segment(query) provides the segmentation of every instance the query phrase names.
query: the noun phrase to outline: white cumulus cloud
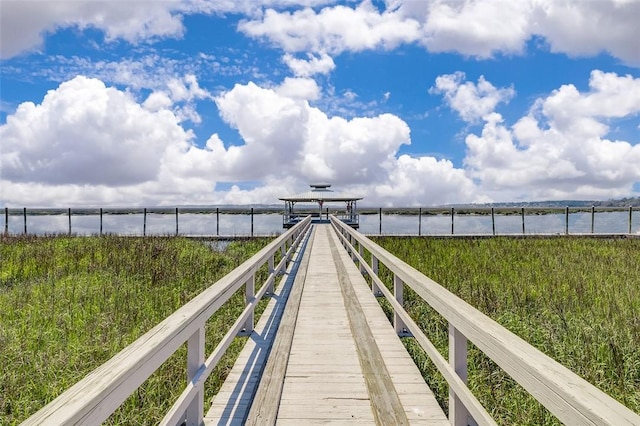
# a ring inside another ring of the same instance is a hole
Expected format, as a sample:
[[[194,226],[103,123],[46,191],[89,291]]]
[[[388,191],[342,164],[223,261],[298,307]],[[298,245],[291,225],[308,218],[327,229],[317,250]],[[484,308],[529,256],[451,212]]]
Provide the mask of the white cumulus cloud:
[[[465,82],[465,74],[461,72],[457,72],[453,74],[443,75],[436,78],[435,85],[430,91],[430,93],[444,94],[444,98],[448,105],[460,115],[462,119],[468,122],[475,122],[481,118],[494,111],[497,104],[502,102],[507,103],[515,94],[514,88],[507,88],[497,89],[481,75],[477,84],[470,82]]]
[[[640,141],[628,141],[609,138],[611,119],[637,116],[640,112],[640,79],[593,70],[590,80],[590,91],[582,93],[572,85],[565,85],[535,102],[530,114],[520,119],[511,127],[505,124],[502,116],[495,112],[484,116],[485,123],[480,135],[471,134],[466,137],[467,151],[465,164],[472,176],[481,182],[480,188],[492,197],[501,199],[534,198],[538,199],[559,198],[613,198],[629,194],[635,182],[640,181]]]

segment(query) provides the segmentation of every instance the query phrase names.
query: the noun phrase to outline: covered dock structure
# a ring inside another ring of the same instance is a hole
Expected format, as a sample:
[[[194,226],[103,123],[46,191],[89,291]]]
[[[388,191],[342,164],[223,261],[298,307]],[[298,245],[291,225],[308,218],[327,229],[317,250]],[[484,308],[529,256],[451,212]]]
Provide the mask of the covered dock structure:
[[[278,198],[285,202],[285,206],[283,216],[283,227],[287,229],[292,227],[302,220],[306,216],[311,214],[313,222],[319,223],[324,222],[329,223],[329,209],[324,204],[334,202],[345,203],[345,209],[339,208],[332,212],[341,221],[355,229],[359,229],[359,217],[357,211],[357,201],[361,200],[364,198],[349,193],[341,192],[330,189],[331,185],[326,183],[312,184],[309,191],[302,193]],[[299,208],[296,212],[295,207],[296,203],[317,204],[317,208],[313,208],[310,212],[308,208]],[[326,217],[323,219],[323,212]]]

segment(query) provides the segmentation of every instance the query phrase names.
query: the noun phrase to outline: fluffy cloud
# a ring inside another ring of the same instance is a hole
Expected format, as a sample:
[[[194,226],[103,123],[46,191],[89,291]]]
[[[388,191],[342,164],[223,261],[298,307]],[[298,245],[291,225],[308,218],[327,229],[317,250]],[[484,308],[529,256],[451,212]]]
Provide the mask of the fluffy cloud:
[[[279,195],[303,190],[310,181],[329,180],[346,189],[359,190],[366,197],[383,203],[427,205],[474,199],[474,186],[461,169],[455,169],[449,161],[426,157],[397,156],[400,146],[410,143],[410,130],[405,122],[391,114],[347,119],[328,116],[318,108],[311,107],[304,96],[295,96],[287,92],[298,83],[309,84],[306,79],[293,83],[287,80],[275,88],[260,87],[252,83],[236,86],[215,99],[222,118],[242,136],[243,144],[229,147],[216,133],[200,148],[192,142],[193,136],[181,126],[180,119],[170,108],[175,100],[198,96],[197,83],[176,86],[189,88],[153,94],[140,105],[130,94],[105,85],[100,80],[77,77],[47,94],[41,104],[23,103],[0,129],[2,156],[1,199],[8,205],[143,205],[238,203],[274,203]],[[215,192],[217,182],[256,181],[261,185],[248,191],[234,187],[229,191]],[[423,186],[424,178],[432,184]]]
[[[485,123],[480,135],[471,134],[465,138],[468,150],[465,162],[471,175],[480,181],[482,190],[491,196],[501,199],[532,198],[568,198],[593,197],[610,198],[627,195],[636,181],[640,180],[640,143],[606,138],[610,131],[609,119],[637,116],[640,112],[640,79],[597,71],[591,73],[589,92],[581,93],[572,85],[564,85],[546,97],[537,100],[529,115],[521,118],[510,129],[499,114],[493,113],[484,116]]]
[[[640,51],[637,47],[637,23],[640,18],[640,2],[613,0],[587,1],[563,0],[427,0],[423,1],[397,0],[387,2],[386,10],[380,11],[367,0],[352,8],[340,5],[325,7],[318,11],[308,8],[292,12],[269,9],[264,13],[240,24],[239,29],[249,36],[268,39],[288,52],[312,51],[336,54],[345,51],[361,51],[366,49],[391,48],[403,43],[420,43],[432,52],[455,52],[478,58],[489,58],[499,54],[520,54],[533,36],[544,38],[552,51],[577,56],[607,52],[633,65],[640,65]]]
[[[312,51],[316,52],[339,53],[345,51],[358,51],[377,48],[391,49],[402,43],[412,42],[419,38],[420,24],[412,19],[407,19],[394,11],[380,13],[370,2],[366,1],[354,8],[339,5],[325,8],[318,12],[308,8],[292,12],[280,12],[269,8],[260,19],[241,22],[238,29],[253,37],[266,38],[290,52]]]
[[[48,32],[55,32],[58,28],[77,27],[82,29],[92,27],[103,30],[107,40],[121,38],[134,43],[151,38],[181,36],[184,30],[180,15],[174,12],[180,8],[180,1],[153,2],[128,2],[114,1],[110,2],[81,0],[72,2],[42,1],[27,0],[23,1],[11,0],[2,2],[2,14],[0,14],[0,56],[4,58],[11,57],[22,52],[39,48],[43,42],[43,35]]]
[[[494,111],[497,104],[501,102],[507,102],[514,96],[515,92],[512,88],[497,89],[489,82],[485,80],[484,76],[480,76],[477,84],[470,82],[464,82],[465,78],[465,73],[458,72],[453,74],[443,75],[436,78],[435,86],[430,91],[430,93],[443,94],[444,98],[448,105],[460,115],[462,119],[468,122],[475,122],[481,118]]]
[[[77,77],[47,94],[39,106],[29,102],[21,104],[14,115],[8,117],[7,123],[0,128],[0,138],[2,142],[2,178],[14,182],[119,186],[136,184],[156,179],[159,172],[159,161],[168,145],[175,141],[188,142],[192,136],[179,126],[177,117],[166,109],[150,112],[140,106],[128,94],[112,88],[108,88],[99,80]]]
[[[285,54],[283,60],[289,67],[296,76],[305,77],[309,77],[316,74],[327,74],[335,68],[335,64],[332,58],[325,53],[321,53],[320,55],[316,56],[310,53],[307,54],[308,59],[299,59],[290,54]]]

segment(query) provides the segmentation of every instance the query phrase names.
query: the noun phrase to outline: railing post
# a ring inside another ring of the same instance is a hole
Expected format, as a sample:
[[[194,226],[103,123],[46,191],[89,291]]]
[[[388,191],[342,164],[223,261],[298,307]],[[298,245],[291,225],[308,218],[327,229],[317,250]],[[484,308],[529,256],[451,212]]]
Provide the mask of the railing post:
[[[254,234],[254,209],[252,206],[251,211],[251,230],[250,234],[252,238]]]
[[[219,236],[219,208],[216,208],[216,235]]]
[[[8,207],[5,207],[5,223],[4,232],[7,236],[8,235],[9,229],[9,211]]]
[[[104,234],[103,233],[103,208],[100,208],[100,235]]]
[[[456,373],[465,384],[467,383],[467,338],[451,324],[449,324],[449,363],[454,369]],[[468,426],[468,422],[469,414],[467,409],[453,391],[449,387],[449,418],[451,426]]]
[[[371,268],[373,272],[373,275],[378,276],[379,264],[378,258],[375,257],[372,252],[371,259]],[[372,279],[372,292],[375,296],[379,296],[381,295],[381,291],[377,283]]]
[[[269,275],[274,274],[274,276],[268,288],[267,289],[265,294],[274,294],[274,289],[275,277],[276,273],[274,266],[275,262],[274,261],[274,255],[272,254],[269,258],[268,263],[268,267]]]
[[[394,296],[397,302],[402,306],[403,304],[403,298],[404,282],[394,273]],[[399,316],[398,312],[394,310],[394,326],[395,330],[398,335],[403,335],[407,333],[406,325]]]
[[[595,206],[592,206],[591,211],[591,234],[594,234],[595,210]]]
[[[71,215],[71,208],[68,208],[68,233],[70,236],[72,232]]]
[[[525,208],[523,207],[521,208],[522,224],[522,230],[523,236],[525,233]]]
[[[147,208],[144,208],[143,215],[143,236],[146,236],[146,232],[147,218]]]
[[[628,234],[631,234],[632,232],[632,222],[633,206],[630,206],[629,209],[629,215],[628,230]]]
[[[363,263],[361,260],[358,260],[360,273],[363,274],[364,274],[365,271]],[[360,258],[363,258],[364,254],[364,250],[362,245],[363,244],[359,243],[359,252]]]
[[[382,235],[382,208],[379,208],[379,234]]]
[[[27,210],[25,206],[23,209],[24,227],[24,233],[26,236],[27,232]]]
[[[254,298],[255,294],[255,271],[247,281],[245,285],[245,303],[247,304]],[[243,330],[243,334],[249,334],[253,331],[254,325],[254,310],[252,310],[248,317],[245,323]]]
[[[421,227],[422,217],[422,212],[421,208],[419,208],[418,221],[418,236],[421,236],[421,231],[422,225]]]
[[[568,235],[569,233],[569,206],[567,206],[565,210],[565,234]]]
[[[193,381],[200,367],[204,364],[205,348],[205,331],[204,327],[200,327],[187,341],[187,382],[189,383]],[[203,423],[204,411],[204,389],[200,387],[195,396],[187,408],[186,413],[186,426],[198,426]]]

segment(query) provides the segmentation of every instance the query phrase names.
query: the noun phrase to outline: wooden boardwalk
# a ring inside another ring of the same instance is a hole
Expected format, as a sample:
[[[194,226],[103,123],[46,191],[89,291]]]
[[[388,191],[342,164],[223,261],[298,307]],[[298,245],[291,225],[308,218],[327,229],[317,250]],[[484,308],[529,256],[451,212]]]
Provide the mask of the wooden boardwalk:
[[[211,408],[205,417],[205,424],[278,424],[289,425],[312,424],[450,424],[373,295],[370,288],[328,224],[315,224],[306,244],[298,250],[297,259],[284,277],[222,388],[215,397]]]

